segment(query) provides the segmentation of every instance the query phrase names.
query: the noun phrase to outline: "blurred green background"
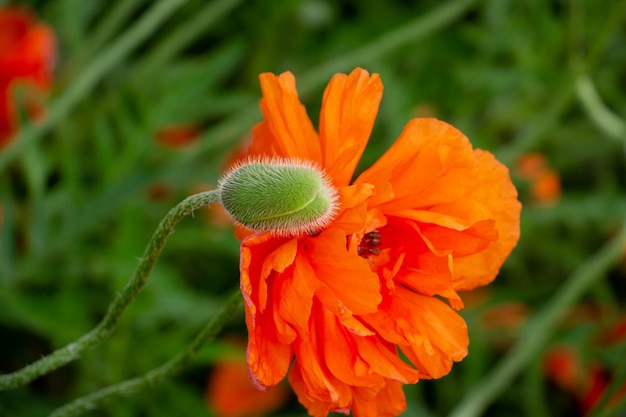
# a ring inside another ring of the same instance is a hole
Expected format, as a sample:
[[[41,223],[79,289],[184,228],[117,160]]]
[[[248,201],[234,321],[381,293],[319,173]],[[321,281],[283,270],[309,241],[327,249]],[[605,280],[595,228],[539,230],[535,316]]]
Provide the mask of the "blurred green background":
[[[470,355],[443,379],[407,386],[408,416],[444,416],[472,395],[481,395],[481,385],[516,344],[534,337],[528,326],[545,319],[548,305],[558,310],[558,324],[489,405],[484,416],[524,416],[626,415],[623,403],[611,408],[608,400],[588,413],[583,406],[591,382],[600,377],[607,387],[599,393],[605,400],[626,384],[626,341],[624,323],[626,291],[626,246],[614,251],[598,271],[585,270],[599,249],[619,233],[626,210],[626,2],[605,0],[448,0],[444,1],[216,0],[53,0],[16,2],[28,6],[55,31],[59,45],[54,84],[43,123],[23,130],[10,147],[0,150],[0,371],[11,372],[84,334],[100,320],[115,295],[131,275],[157,222],[183,197],[214,186],[229,157],[245,141],[252,125],[260,119],[258,73],[293,71],[302,99],[316,122],[324,86],[334,72],[348,72],[358,65],[381,75],[385,89],[379,115],[360,169],[368,166],[391,144],[411,117],[435,116],[456,126],[470,138],[475,147],[490,150],[509,167],[523,203],[521,240],[494,284],[467,296],[464,314],[470,329]],[[144,291],[136,299],[109,340],[71,364],[35,381],[30,386],[0,393],[0,416],[42,416],[72,399],[155,368],[184,348],[200,327],[218,311],[225,293],[238,286],[238,243],[220,215],[206,211],[184,220],[170,239]],[[217,361],[232,351],[221,341],[204,348],[191,367],[172,380],[127,399],[118,399],[90,416],[214,416],[204,401],[206,381]],[[576,303],[550,304],[579,272],[595,276]],[[578,384],[573,389],[559,380],[563,367],[550,367],[556,347],[566,345],[578,358],[568,378]],[[305,416],[305,410],[292,397],[275,416]],[[173,144],[165,129],[175,126],[192,135],[188,144]],[[241,312],[223,333],[246,335]],[[551,179],[543,193],[535,187],[546,171]],[[531,159],[542,161],[540,169],[525,169]]]

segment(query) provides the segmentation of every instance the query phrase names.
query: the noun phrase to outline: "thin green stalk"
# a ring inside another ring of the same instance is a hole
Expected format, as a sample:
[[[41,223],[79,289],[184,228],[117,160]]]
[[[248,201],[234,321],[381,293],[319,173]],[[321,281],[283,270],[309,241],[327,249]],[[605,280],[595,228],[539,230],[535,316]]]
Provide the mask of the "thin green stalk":
[[[614,113],[604,104],[591,79],[585,75],[581,75],[576,81],[576,90],[578,98],[589,117],[596,125],[599,128],[609,136],[620,141],[621,143],[626,145],[626,122]]]
[[[508,387],[513,380],[537,355],[549,340],[551,334],[567,313],[569,309],[594,283],[603,278],[609,268],[621,258],[626,240],[626,218],[618,234],[594,255],[581,265],[551,299],[543,310],[536,315],[525,327],[521,333],[518,341],[514,347],[486,378],[467,393],[451,412],[448,417],[473,417],[483,415],[484,411],[493,400]]]
[[[160,254],[169,236],[178,222],[184,217],[204,206],[218,202],[218,191],[213,190],[190,196],[177,205],[164,217],[153,234],[133,275],[124,288],[110,305],[107,314],[97,326],[84,336],[25,367],[12,373],[0,375],[0,391],[22,386],[39,377],[61,367],[70,362],[79,358],[83,352],[93,348],[104,340],[114,331],[121,316],[124,311],[145,285],[150,273]]]
[[[225,324],[242,305],[242,298],[238,288],[227,299],[221,312],[205,325],[188,347],[164,364],[141,376],[112,385],[90,394],[79,398],[55,410],[49,417],[67,417],[80,415],[88,411],[93,410],[119,397],[128,397],[145,388],[156,386],[179,372],[192,362],[202,347],[213,340]]]
[[[12,145],[0,153],[0,173],[14,159],[27,149],[30,143],[36,141],[46,132],[69,113],[79,101],[91,92],[97,83],[129,54],[133,50],[157,30],[160,24],[175,12],[186,0],[161,0],[153,5],[137,23],[133,25],[115,42],[94,59],[92,63],[82,71],[53,103],[47,110],[46,117],[39,123],[24,126],[17,137],[12,141]]]

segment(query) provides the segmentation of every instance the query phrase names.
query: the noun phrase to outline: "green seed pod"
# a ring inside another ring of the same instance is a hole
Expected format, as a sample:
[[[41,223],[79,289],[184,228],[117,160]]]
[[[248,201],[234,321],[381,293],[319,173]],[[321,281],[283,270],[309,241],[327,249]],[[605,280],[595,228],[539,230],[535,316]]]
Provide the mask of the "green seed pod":
[[[239,164],[227,172],[218,183],[221,204],[236,223],[257,231],[270,231],[280,236],[290,236],[306,233],[313,233],[328,225],[336,214],[338,202],[337,192],[331,184],[326,174],[312,162],[294,159],[280,158],[259,158],[249,160]]]

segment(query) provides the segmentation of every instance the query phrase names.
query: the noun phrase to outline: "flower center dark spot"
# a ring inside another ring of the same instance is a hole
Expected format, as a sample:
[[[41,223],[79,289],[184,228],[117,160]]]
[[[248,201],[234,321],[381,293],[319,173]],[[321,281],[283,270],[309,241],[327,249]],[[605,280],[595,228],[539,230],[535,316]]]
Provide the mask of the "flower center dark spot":
[[[375,230],[364,235],[361,241],[357,247],[357,249],[359,256],[366,258],[372,255],[378,255],[380,251],[379,248],[381,235],[379,230]]]

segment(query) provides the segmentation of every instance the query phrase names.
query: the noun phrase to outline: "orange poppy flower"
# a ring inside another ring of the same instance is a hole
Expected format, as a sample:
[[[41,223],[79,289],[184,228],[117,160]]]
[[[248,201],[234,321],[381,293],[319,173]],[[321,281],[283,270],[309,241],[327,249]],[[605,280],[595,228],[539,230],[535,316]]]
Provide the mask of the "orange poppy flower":
[[[254,127],[249,155],[256,158],[277,157],[312,161],[327,172],[338,192],[340,205],[335,219],[320,232],[287,237],[271,232],[253,232],[238,226],[237,235],[242,238],[240,270],[249,337],[247,350],[249,371],[254,383],[261,389],[276,384],[287,375],[300,401],[312,416],[326,416],[329,411],[350,412],[357,417],[396,416],[406,408],[402,384],[417,382],[421,378],[438,378],[448,373],[454,363],[467,355],[468,336],[465,322],[456,311],[464,306],[458,292],[486,284],[493,280],[518,239],[520,206],[507,169],[488,152],[473,149],[467,138],[452,126],[434,119],[412,119],[394,144],[379,160],[351,183],[352,176],[370,135],[384,88],[378,75],[356,68],[351,74],[335,74],[324,93],[318,135],[299,100],[293,75],[289,71],[278,76],[267,73],[260,76],[263,98],[260,104],[264,119]]]
[[[40,97],[41,92],[49,89],[52,77],[52,69],[55,57],[55,39],[52,30],[46,26],[37,22],[35,18],[27,9],[14,6],[0,7],[0,147],[8,143],[18,126],[18,111],[12,98],[14,92],[12,88],[17,82],[26,90],[25,107],[30,117],[35,118],[43,112]]]

